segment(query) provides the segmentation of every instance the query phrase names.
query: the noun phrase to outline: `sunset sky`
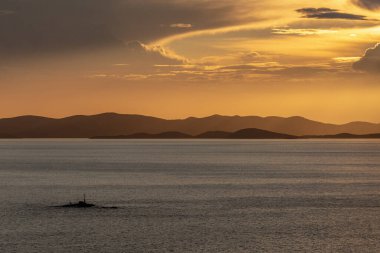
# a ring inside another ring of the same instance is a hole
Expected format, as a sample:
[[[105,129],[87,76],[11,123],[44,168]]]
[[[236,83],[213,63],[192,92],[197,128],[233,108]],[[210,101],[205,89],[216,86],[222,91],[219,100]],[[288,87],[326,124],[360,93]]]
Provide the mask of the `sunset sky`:
[[[320,1],[298,0],[69,0],[0,0],[0,118],[29,114],[58,117],[76,114],[94,114],[104,112],[111,112],[142,114],[168,118],[179,118],[217,114],[229,115],[290,116],[298,115],[325,122],[340,123],[351,121],[365,121],[380,122],[380,44],[380,0],[340,0]]]

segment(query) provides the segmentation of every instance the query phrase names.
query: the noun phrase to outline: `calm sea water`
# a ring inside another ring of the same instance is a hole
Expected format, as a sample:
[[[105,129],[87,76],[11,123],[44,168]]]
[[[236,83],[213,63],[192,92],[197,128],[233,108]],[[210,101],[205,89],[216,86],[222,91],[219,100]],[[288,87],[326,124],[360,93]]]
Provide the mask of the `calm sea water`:
[[[380,252],[380,141],[358,140],[255,141],[225,140],[71,140],[0,140],[0,252],[343,252]],[[118,206],[120,209],[66,209],[50,207],[81,199],[84,192],[88,200],[102,206]]]

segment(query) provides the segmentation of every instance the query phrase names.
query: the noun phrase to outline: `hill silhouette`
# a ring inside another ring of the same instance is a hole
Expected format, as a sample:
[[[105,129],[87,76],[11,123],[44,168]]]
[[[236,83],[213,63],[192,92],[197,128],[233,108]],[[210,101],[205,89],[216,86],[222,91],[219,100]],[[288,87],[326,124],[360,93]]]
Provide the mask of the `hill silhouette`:
[[[214,139],[224,139],[229,137],[231,133],[227,132],[219,131],[208,131],[210,132],[206,132],[199,135],[195,136],[197,138]]]
[[[182,139],[193,138],[193,136],[178,132],[163,132],[165,133],[154,134],[142,133],[138,133],[129,135],[109,136],[97,136],[91,138],[93,139]]]
[[[244,117],[236,116],[225,116],[217,115],[201,118],[190,117],[186,119],[170,120],[147,116],[109,113],[88,116],[80,115],[57,119],[35,116],[24,116],[12,118],[0,119],[0,138],[89,138],[95,136],[115,136],[130,135],[138,133],[157,134],[172,132],[177,132],[193,136],[200,135],[212,131],[214,135],[219,135],[223,136],[223,132],[229,133],[251,128],[260,129],[272,132],[298,136],[333,135],[344,133],[348,133],[358,135],[380,133],[380,124],[376,124],[364,122],[354,122],[342,125],[328,124],[310,120],[300,117],[292,117],[288,118],[278,117],[268,117],[248,116]]]
[[[259,129],[244,129],[234,132],[230,133],[226,132],[207,132],[200,135],[194,136],[189,135],[178,132],[169,132],[158,134],[153,134],[141,133],[129,135],[113,136],[106,136],[94,137],[91,139],[186,139],[190,138],[203,139],[295,139],[299,137],[284,134],[267,131]]]
[[[339,139],[375,139],[380,138],[380,133],[376,134],[355,135],[354,134],[344,133],[340,133],[342,134],[333,135],[329,135],[311,136],[304,136],[304,138],[323,138]]]
[[[279,133],[258,129],[253,128],[251,129],[243,129],[236,132],[231,133],[227,138],[232,139],[296,139],[297,137],[295,136]]]
[[[194,136],[189,135],[178,132],[168,132],[157,134],[137,133],[137,134],[114,136],[105,136],[93,137],[90,139],[192,139],[258,139],[323,139],[380,139],[380,133],[378,134],[357,135],[345,133],[334,135],[296,136],[273,132],[254,128],[244,129],[234,132],[228,132],[214,131],[206,132],[202,134]]]

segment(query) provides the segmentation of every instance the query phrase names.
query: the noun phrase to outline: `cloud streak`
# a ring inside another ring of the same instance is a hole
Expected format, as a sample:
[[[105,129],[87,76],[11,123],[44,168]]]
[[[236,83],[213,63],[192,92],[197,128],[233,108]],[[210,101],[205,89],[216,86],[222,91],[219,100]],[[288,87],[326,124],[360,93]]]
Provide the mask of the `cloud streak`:
[[[303,9],[298,9],[295,11],[301,14],[302,14],[304,18],[325,19],[338,19],[357,20],[368,20],[366,16],[348,13],[342,12],[336,9],[326,8],[301,8]]]
[[[290,28],[286,27],[284,28],[274,28],[272,31],[273,34],[282,35],[297,35],[302,36],[317,35],[330,34],[335,33],[337,32],[333,30],[321,29],[304,29]]]

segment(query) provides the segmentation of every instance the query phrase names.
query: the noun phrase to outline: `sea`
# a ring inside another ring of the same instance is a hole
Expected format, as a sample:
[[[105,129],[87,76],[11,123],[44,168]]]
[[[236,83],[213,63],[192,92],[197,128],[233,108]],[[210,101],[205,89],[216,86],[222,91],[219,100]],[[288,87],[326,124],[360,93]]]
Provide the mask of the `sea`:
[[[103,140],[70,139],[27,139],[23,140],[0,140],[0,253],[17,252],[181,252],[334,252],[380,252],[380,140]],[[85,193],[87,202],[99,206],[86,209],[73,209],[58,207],[71,202],[77,202],[83,199]]]

